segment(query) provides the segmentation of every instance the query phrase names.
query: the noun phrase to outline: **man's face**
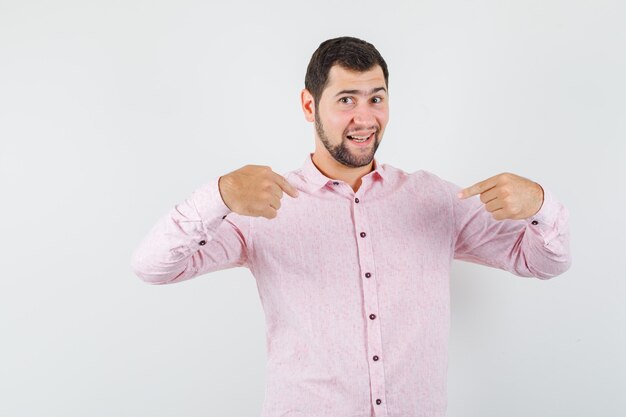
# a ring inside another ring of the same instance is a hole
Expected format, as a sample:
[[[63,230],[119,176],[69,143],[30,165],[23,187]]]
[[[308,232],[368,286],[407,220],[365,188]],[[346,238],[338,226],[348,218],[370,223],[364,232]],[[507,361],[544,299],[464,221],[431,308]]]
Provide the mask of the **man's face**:
[[[381,67],[377,65],[373,69],[363,72],[348,70],[335,64],[330,70],[328,83],[321,96],[314,115],[317,136],[331,156],[338,162],[349,167],[359,167],[367,165],[372,161],[382,138],[388,119],[388,98],[384,75]]]

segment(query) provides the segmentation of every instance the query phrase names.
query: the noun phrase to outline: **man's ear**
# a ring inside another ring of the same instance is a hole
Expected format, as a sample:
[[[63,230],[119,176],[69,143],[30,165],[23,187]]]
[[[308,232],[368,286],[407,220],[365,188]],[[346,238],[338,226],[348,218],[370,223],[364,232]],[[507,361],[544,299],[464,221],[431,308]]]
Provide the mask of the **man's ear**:
[[[303,112],[306,120],[310,122],[315,122],[315,102],[313,97],[311,93],[307,89],[303,89],[301,93],[301,103]]]

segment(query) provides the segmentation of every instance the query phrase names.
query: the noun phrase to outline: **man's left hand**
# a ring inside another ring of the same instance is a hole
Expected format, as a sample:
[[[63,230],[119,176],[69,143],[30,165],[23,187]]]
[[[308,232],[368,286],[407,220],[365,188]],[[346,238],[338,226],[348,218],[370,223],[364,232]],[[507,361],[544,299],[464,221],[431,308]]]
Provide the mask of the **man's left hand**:
[[[463,199],[480,194],[480,200],[484,203],[486,210],[492,213],[492,217],[497,220],[510,219],[518,220],[528,218],[536,214],[543,204],[544,194],[543,188],[537,183],[530,180],[511,173],[501,173],[462,190],[458,193],[458,197]]]

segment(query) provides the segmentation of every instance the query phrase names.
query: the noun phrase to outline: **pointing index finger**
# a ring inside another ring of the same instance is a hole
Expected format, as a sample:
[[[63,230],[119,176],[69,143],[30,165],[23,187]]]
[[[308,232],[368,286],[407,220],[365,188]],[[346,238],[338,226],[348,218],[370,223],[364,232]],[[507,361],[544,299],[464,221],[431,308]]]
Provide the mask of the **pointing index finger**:
[[[494,176],[483,181],[477,183],[460,191],[457,195],[460,199],[465,199],[472,196],[480,194],[494,187],[497,184]]]
[[[292,197],[297,197],[299,193],[299,192],[291,183],[290,184],[286,178],[277,173],[274,173],[275,175],[276,182],[282,190]]]

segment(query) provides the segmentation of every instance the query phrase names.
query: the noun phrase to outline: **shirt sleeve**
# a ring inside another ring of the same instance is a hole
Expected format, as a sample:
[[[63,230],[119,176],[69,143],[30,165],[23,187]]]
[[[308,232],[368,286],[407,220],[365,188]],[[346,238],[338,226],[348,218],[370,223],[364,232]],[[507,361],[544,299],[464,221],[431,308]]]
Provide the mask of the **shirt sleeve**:
[[[178,282],[206,273],[239,266],[248,266],[247,236],[250,217],[237,215],[230,210],[221,197],[218,185],[219,176],[195,191],[183,202],[174,206],[169,212],[158,220],[133,253],[131,265],[135,274],[143,280],[152,284],[166,284]],[[239,221],[230,221],[226,216],[237,218]]]
[[[532,217],[522,220],[495,220],[485,208],[479,197],[475,196],[462,200],[455,195],[462,188],[449,182],[448,185],[453,203],[454,221],[454,258],[506,270],[518,276],[533,277],[544,279],[551,278],[568,270],[571,264],[571,257],[569,247],[569,212],[554,196],[549,190],[544,189],[544,201],[539,211]]]

